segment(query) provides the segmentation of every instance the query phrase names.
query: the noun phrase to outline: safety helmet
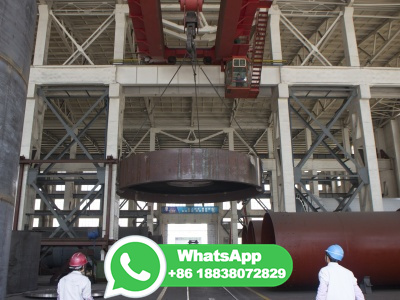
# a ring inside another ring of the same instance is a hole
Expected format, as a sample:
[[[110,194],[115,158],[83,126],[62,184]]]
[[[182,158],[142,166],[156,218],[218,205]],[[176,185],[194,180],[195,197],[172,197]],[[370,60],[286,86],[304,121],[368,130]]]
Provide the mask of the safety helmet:
[[[342,247],[336,244],[329,246],[325,252],[329,255],[328,256],[338,261],[340,261],[342,260],[344,255],[344,251],[343,251]]]
[[[69,264],[70,268],[78,268],[84,266],[88,262],[86,257],[83,253],[79,252],[75,253],[74,253],[70,259]]]

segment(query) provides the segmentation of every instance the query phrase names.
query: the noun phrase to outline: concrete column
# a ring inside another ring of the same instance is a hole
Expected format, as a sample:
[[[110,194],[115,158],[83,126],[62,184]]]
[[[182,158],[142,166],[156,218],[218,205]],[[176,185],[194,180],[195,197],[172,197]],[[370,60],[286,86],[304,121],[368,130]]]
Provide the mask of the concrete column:
[[[271,192],[271,200],[272,210],[274,211],[278,211],[278,186],[277,181],[278,183],[277,173],[275,169],[274,169],[272,170],[271,171],[270,186]],[[267,131],[268,145],[268,155],[269,159],[273,159],[275,158],[274,151],[274,132],[273,127],[269,127]]]
[[[273,159],[274,157],[274,135],[272,126],[267,129],[267,136],[268,146],[267,144],[268,150],[268,158]]]
[[[271,50],[272,60],[281,61],[283,60],[281,45],[280,24],[280,20],[281,12],[278,6],[279,5],[272,5],[270,9],[268,10],[269,16],[268,23],[269,21],[268,27],[270,39],[270,46]],[[279,66],[283,63],[279,62],[278,64]]]
[[[344,50],[345,54],[346,66],[360,67],[359,55],[353,19],[354,7],[345,7],[343,13],[344,13],[343,18],[342,26],[343,38]]]
[[[394,163],[395,175],[396,173],[397,191],[399,197],[400,195],[400,127],[398,121],[399,120],[391,120],[390,123],[391,130],[391,134],[393,139],[394,151],[395,156]]]
[[[271,190],[271,200],[272,208],[274,212],[279,212],[279,205],[278,198],[279,200],[278,185],[278,178],[277,171],[275,170],[271,170],[271,181],[272,181],[270,186]]]
[[[29,84],[28,88],[22,137],[20,156],[23,156],[28,159],[39,159],[40,157],[41,144],[43,128],[43,123],[46,106],[43,100],[37,95],[37,86],[34,84]],[[31,226],[31,221],[26,214],[34,212],[34,204],[36,196],[36,192],[27,184],[29,166],[25,164],[21,188],[21,196],[17,230],[23,230],[26,225]]]
[[[37,91],[37,86],[34,84],[28,84],[27,100],[25,110],[25,114],[24,121],[20,155],[26,158],[39,159],[40,157],[40,150],[43,127],[44,114],[46,109],[46,106],[43,100],[38,96]]]
[[[217,236],[217,243],[220,244],[224,244],[224,238],[226,233],[224,229],[222,227],[222,225],[221,225],[224,213],[223,208],[223,202],[220,202],[215,204],[219,208],[219,212],[217,218],[217,228],[216,232]]]
[[[161,212],[161,203],[158,203],[157,205],[157,209],[154,209],[154,203],[153,206],[153,214],[156,219],[157,217],[158,223],[159,224],[161,224],[162,213]],[[161,234],[162,232],[160,230],[160,226],[158,226],[158,227],[154,232],[153,230],[153,234]]]
[[[293,158],[291,137],[290,116],[288,103],[289,99],[289,89],[287,84],[279,84],[275,90],[273,96],[273,106],[272,110],[274,114],[274,129],[275,138],[274,145],[277,168],[278,188],[278,211],[283,212],[296,212],[294,182]]]
[[[148,232],[149,230],[152,234],[154,233],[153,220],[154,216],[153,205],[152,203],[148,203],[149,213],[147,216],[147,220]],[[156,133],[156,132],[153,127],[150,130],[150,151],[155,151]]]
[[[154,234],[153,218],[154,218],[153,204],[152,203],[148,203],[149,214],[147,216],[147,221],[148,231]],[[156,133],[156,132],[153,127],[150,130],[150,151],[155,151]]]
[[[379,171],[375,143],[372,121],[369,101],[371,97],[370,87],[366,85],[360,85],[358,93],[358,97],[353,101],[352,122],[352,128],[354,147],[355,156],[358,162],[362,167],[357,171],[360,176],[365,178],[369,183],[363,187],[360,193],[360,211],[383,211],[383,207]],[[364,158],[362,158],[359,153],[360,148],[362,150]]]
[[[305,137],[306,151],[310,151],[309,150],[311,147],[313,142],[312,137],[312,133],[310,129],[306,128],[305,131]],[[319,197],[318,181],[316,180],[314,181],[310,181],[310,190],[314,196]],[[310,170],[308,174],[309,174],[313,176],[315,176],[319,174],[315,171],[317,170]],[[310,157],[311,160],[313,158],[313,154],[311,154]]]
[[[66,183],[65,181],[64,202],[64,209],[66,210],[70,210],[74,208],[75,206],[75,198],[74,200],[73,195],[75,188],[75,186],[73,182],[67,181]],[[77,143],[74,143],[71,147],[69,153],[69,158],[72,159],[76,159],[77,147]],[[71,172],[75,171],[73,169],[75,164],[66,164],[66,170],[67,172]],[[79,133],[78,129],[74,130],[75,135],[78,135]],[[71,178],[65,178],[68,179],[73,179],[73,177],[69,177]],[[72,137],[71,140],[72,142]]]
[[[331,192],[333,193],[337,193],[337,181],[332,181],[331,184]],[[336,174],[336,172],[332,171],[330,172],[329,172],[332,177],[334,177]]]
[[[231,239],[232,244],[238,244],[238,232],[237,225],[238,221],[237,206],[237,202],[235,201],[231,201],[231,215],[232,213],[231,220],[231,231],[232,241]],[[230,130],[228,133],[229,150],[234,152],[234,137],[233,130]]]
[[[386,142],[385,133],[383,128],[376,128],[374,132],[375,139],[375,143],[377,148],[377,152],[378,158],[382,158],[380,154],[381,149],[382,150],[387,154],[387,149]]]
[[[129,201],[128,202],[128,210],[137,210],[137,205],[135,201],[131,200]],[[128,218],[128,227],[135,227],[133,223],[133,218]]]
[[[154,218],[153,203],[148,203],[149,214],[147,216],[147,221],[148,231],[152,234],[154,233],[153,218]]]
[[[107,131],[107,141],[106,156],[111,156],[114,158],[119,158],[119,148],[122,142],[123,124],[123,115],[125,103],[125,97],[120,84],[110,84],[109,89],[109,105]],[[115,163],[112,167],[112,173],[111,186],[108,186],[109,166],[106,167],[104,198],[103,229],[103,236],[106,229],[106,224],[107,214],[110,214],[110,218],[109,239],[118,239],[119,198],[119,197],[116,193],[116,188],[117,166]],[[107,207],[107,197],[109,188],[111,188],[111,203],[110,207]]]
[[[342,126],[342,141],[343,147],[346,151],[348,153],[351,155],[352,151],[351,150],[350,135],[350,131],[348,126],[347,124]],[[347,181],[342,181],[342,190],[345,191],[349,191],[351,184]]]
[[[127,25],[127,15],[129,11],[129,8],[127,4],[116,4],[115,13],[115,27],[114,50],[114,60],[122,60],[124,59],[126,39]]]
[[[35,53],[34,51],[33,66],[44,65],[47,63],[48,47],[49,45],[52,19],[50,15],[50,9],[48,5],[38,5],[39,18],[36,38]]]
[[[149,144],[150,151],[155,151],[156,134],[156,130],[154,128],[150,128],[150,146]]]
[[[310,182],[311,192],[312,190],[313,195],[316,195],[314,196],[319,197],[318,181],[317,180],[313,180],[315,181]],[[319,175],[318,174],[316,170],[311,170],[313,176]]]
[[[343,126],[342,129],[342,136],[343,148],[350,154],[351,154],[351,150],[350,135],[349,127],[345,126]]]
[[[229,149],[230,151],[234,151],[234,134],[233,129],[230,129],[228,133],[228,141]]]
[[[308,151],[310,149],[313,142],[312,138],[312,134],[310,129],[306,128],[305,131],[305,138],[306,150]],[[309,157],[312,158],[313,158],[313,154]]]

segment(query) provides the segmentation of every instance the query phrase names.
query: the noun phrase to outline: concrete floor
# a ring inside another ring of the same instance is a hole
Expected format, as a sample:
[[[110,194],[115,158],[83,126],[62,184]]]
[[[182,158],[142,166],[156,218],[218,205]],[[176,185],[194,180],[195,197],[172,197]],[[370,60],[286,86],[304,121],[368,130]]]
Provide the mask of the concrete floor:
[[[204,288],[195,287],[189,288],[171,288],[160,288],[153,294],[141,299],[146,300],[230,300],[234,299],[241,300],[258,300],[262,299],[267,300],[306,300],[315,299],[316,294],[316,290],[283,290],[275,288],[231,288],[233,287],[225,288],[220,287]],[[373,289],[373,294],[364,295],[366,300],[400,300],[400,287],[388,289],[378,288]],[[6,300],[25,300],[29,299],[22,294],[6,295]],[[45,289],[56,288],[47,284],[47,278],[40,278],[39,285],[40,290]],[[92,291],[104,291],[107,283],[97,283],[92,285]],[[120,295],[109,299],[121,300],[119,299],[129,299]],[[94,299],[105,299],[100,297]]]

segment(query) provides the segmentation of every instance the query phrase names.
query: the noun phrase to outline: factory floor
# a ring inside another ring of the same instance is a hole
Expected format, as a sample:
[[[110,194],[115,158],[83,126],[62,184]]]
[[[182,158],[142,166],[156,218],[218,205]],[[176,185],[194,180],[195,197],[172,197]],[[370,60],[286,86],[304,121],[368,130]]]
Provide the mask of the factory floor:
[[[172,287],[166,288],[161,287],[151,295],[141,299],[146,300],[233,300],[258,300],[262,299],[267,300],[306,300],[315,299],[316,294],[316,290],[284,290],[277,288],[236,288],[230,287],[226,288],[218,287],[206,288],[194,287],[188,288],[184,287],[176,288]],[[372,294],[365,295],[366,300],[400,300],[400,287],[396,288],[373,288]],[[41,277],[38,284],[38,290],[48,290],[52,289],[55,291],[56,286],[51,286],[47,283],[48,277]],[[25,300],[30,299],[21,294],[6,295],[6,300]],[[92,285],[92,291],[103,292],[107,283],[97,283]],[[109,298],[117,300],[129,298],[121,296]],[[101,296],[94,299],[104,299]],[[45,298],[35,298],[38,299],[47,299]]]

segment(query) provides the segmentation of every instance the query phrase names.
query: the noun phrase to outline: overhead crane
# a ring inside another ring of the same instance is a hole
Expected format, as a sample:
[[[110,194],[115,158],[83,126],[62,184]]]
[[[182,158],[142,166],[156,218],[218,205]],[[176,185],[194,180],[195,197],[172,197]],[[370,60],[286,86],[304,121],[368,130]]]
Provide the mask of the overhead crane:
[[[185,58],[188,54],[194,62],[194,57],[203,59],[204,64],[221,65],[221,71],[225,73],[225,98],[256,98],[259,92],[260,82],[268,16],[268,10],[272,4],[272,0],[221,0],[215,46],[208,48],[196,48],[194,42],[198,28],[198,13],[202,11],[203,0],[179,0],[181,9],[184,13],[184,23],[187,36],[186,48],[170,48],[165,45],[163,31],[161,5],[160,0],[128,0],[130,12],[129,16],[132,20],[138,51],[148,64],[175,64],[178,58]]]

